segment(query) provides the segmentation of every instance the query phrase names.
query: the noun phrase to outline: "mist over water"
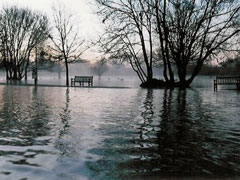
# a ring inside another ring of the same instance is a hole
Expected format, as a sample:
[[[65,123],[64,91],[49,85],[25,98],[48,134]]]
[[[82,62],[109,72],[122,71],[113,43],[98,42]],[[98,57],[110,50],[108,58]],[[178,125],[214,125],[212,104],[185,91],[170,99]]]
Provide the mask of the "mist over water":
[[[54,87],[0,86],[0,179],[111,179],[127,179],[173,177],[181,178],[186,177],[206,177],[211,178],[216,177],[235,178],[240,175],[240,127],[239,116],[240,97],[238,92],[233,90],[221,90],[213,93],[212,87],[200,87],[196,81],[195,88],[181,90],[177,88],[173,90],[161,89],[150,90],[138,88],[123,89],[105,88],[76,88]],[[207,80],[203,77],[199,82]]]
[[[69,65],[69,81],[76,76],[93,76],[93,86],[98,87],[133,87],[135,88],[140,86],[141,82],[134,71],[130,67],[126,67],[122,65],[108,65],[108,68],[100,77],[95,73],[91,70],[91,64],[87,63],[74,63]],[[47,65],[45,65],[45,68],[39,66],[38,75],[38,85],[55,85],[66,86],[66,75],[65,68],[61,65],[55,64],[55,66],[47,68],[46,69]],[[32,72],[33,71],[29,70],[27,82],[23,77],[21,84],[34,84],[34,79],[32,79]],[[6,76],[4,71],[0,71],[0,83],[6,83]],[[153,68],[156,75],[155,78],[160,78],[161,69]],[[16,84],[20,84],[17,81]]]
[[[125,66],[109,66],[108,70],[107,70],[99,77],[98,75],[91,71],[90,65],[86,63],[75,63],[69,65],[69,80],[71,83],[71,78],[74,78],[74,76],[93,76],[93,85],[99,87],[138,87],[142,83],[141,82],[133,71],[132,69],[124,67]],[[65,68],[62,66],[55,65],[54,67],[46,69],[47,68],[42,68],[40,67],[38,71],[38,84],[41,85],[58,85],[65,86],[66,84],[66,75]],[[32,79],[32,72],[31,70],[28,74],[28,78],[26,82],[24,77],[20,83],[23,84],[34,84],[34,79]],[[0,71],[0,83],[6,83],[6,76],[4,71]]]

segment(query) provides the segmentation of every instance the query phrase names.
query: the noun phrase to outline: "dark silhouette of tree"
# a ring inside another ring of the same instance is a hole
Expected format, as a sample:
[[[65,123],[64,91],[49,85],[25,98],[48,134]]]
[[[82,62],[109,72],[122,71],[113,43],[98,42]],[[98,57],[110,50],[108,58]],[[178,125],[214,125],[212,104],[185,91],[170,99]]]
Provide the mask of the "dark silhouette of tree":
[[[240,76],[240,71],[239,73],[240,65],[240,56],[238,55],[232,58],[230,57],[223,61],[219,63],[220,67],[218,68],[221,68],[222,72],[223,73],[227,72],[228,75],[239,76]]]
[[[66,86],[69,86],[69,70],[68,66],[70,62],[71,63],[76,62],[84,51],[82,48],[84,41],[79,38],[78,30],[76,24],[73,23],[73,16],[70,14],[68,14],[63,6],[59,5],[57,9],[54,8],[53,20],[54,24],[54,30],[53,35],[50,36],[51,39],[54,45],[53,49],[55,53],[59,58],[59,59],[64,61],[66,70]]]
[[[102,75],[103,74],[108,70],[107,60],[104,58],[103,58],[100,60],[95,62],[90,68],[93,73],[97,75],[98,75],[99,78],[99,80]]]
[[[43,45],[38,47],[37,50],[37,57],[38,65],[38,69],[41,70],[53,71],[55,67],[56,65],[57,67],[59,60],[58,62],[58,57],[53,56],[51,52],[51,47],[49,46],[47,46],[43,44]],[[34,61],[33,63],[35,63]],[[33,65],[34,67],[34,64]]]
[[[156,57],[161,51],[158,61],[161,61],[163,65],[163,75],[168,86],[181,86],[185,87],[189,86],[200,71],[203,64],[219,54],[222,51],[229,50],[236,40],[234,39],[239,33],[239,13],[240,5],[238,0],[225,1],[223,0],[205,0],[203,1],[189,0],[95,0],[99,6],[98,14],[103,17],[103,21],[106,25],[106,30],[99,42],[106,54],[110,54],[111,58],[127,60],[131,64],[133,69],[138,75],[142,82],[151,81],[153,76],[152,69],[153,61],[157,59]],[[190,77],[187,77],[187,69],[190,64],[193,68]],[[179,80],[175,81],[173,66],[177,68],[177,75]]]
[[[98,15],[99,15],[103,18],[103,22],[106,26],[105,33],[100,37],[99,43],[101,51],[109,55],[110,53],[110,59],[120,60],[120,62],[127,61],[129,62],[132,68],[137,74],[140,80],[144,82],[151,80],[153,76],[152,66],[154,57],[154,43],[155,45],[153,34],[154,30],[153,23],[154,22],[153,9],[148,1],[130,0],[95,0],[95,1],[99,7]]]
[[[30,62],[30,58],[33,53],[34,55],[34,50],[39,44],[43,42],[48,38],[49,30],[49,24],[48,20],[46,16],[39,13],[26,8],[19,8],[15,6],[10,7],[6,7],[1,11],[0,30],[0,48],[1,58],[4,67],[6,71],[6,79],[15,80],[21,80],[25,76],[27,79],[27,72]]]
[[[225,1],[221,0],[209,0],[201,1],[179,0],[175,1],[169,0],[156,0],[155,3],[157,30],[161,47],[161,51],[164,68],[164,79],[171,84],[185,87],[190,85],[200,71],[203,64],[214,56],[216,56],[222,51],[229,50],[235,41],[236,35],[238,35],[240,30],[236,27],[239,22],[239,15],[240,5],[238,0]],[[177,73],[179,78],[179,82],[174,82],[174,73],[172,70],[173,63],[177,68]],[[192,74],[187,78],[187,68],[190,64],[193,67]]]

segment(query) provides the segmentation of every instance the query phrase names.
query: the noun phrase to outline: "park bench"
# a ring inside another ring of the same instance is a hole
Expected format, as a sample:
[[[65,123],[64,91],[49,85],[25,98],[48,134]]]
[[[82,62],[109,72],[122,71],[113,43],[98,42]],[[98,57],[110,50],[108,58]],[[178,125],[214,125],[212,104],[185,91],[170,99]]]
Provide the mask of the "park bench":
[[[93,86],[93,76],[76,76],[73,78],[71,78],[71,86],[75,86],[77,82],[78,84],[79,82],[79,86],[84,86],[84,83],[87,83],[89,87],[90,86]]]
[[[217,86],[220,85],[236,85],[238,90],[239,88],[240,90],[240,76],[236,77],[229,77],[217,76],[215,80],[214,81],[214,91],[217,91]]]

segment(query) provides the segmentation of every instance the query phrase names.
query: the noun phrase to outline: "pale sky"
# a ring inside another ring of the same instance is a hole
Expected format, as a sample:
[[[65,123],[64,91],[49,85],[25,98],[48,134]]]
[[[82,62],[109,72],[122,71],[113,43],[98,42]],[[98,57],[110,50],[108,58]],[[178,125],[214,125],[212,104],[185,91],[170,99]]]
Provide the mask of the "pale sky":
[[[101,28],[101,22],[98,18],[93,12],[94,7],[93,6],[93,0],[0,0],[0,11],[3,6],[7,6],[16,5],[22,7],[27,7],[34,10],[37,10],[46,14],[51,18],[52,13],[53,13],[52,9],[53,5],[64,4],[66,8],[66,10],[70,11],[70,13],[76,17],[76,22],[73,22],[78,26],[80,37],[84,39],[87,42],[98,38],[101,33],[103,28]],[[84,53],[82,57],[84,59],[91,60],[89,61],[95,60],[100,58],[100,54],[94,49],[90,49]]]
[[[99,26],[100,22],[97,17],[93,12],[93,7],[90,3],[94,1],[90,0],[0,0],[0,8],[3,6],[14,5],[26,7],[28,7],[32,9],[38,10],[45,13],[50,16],[51,16],[52,12],[52,7],[55,3],[56,6],[58,3],[65,4],[67,10],[71,11],[71,15],[72,14],[77,17],[78,21],[77,23],[82,34],[86,37],[92,38],[92,37],[96,36],[97,32],[99,32],[100,27]]]

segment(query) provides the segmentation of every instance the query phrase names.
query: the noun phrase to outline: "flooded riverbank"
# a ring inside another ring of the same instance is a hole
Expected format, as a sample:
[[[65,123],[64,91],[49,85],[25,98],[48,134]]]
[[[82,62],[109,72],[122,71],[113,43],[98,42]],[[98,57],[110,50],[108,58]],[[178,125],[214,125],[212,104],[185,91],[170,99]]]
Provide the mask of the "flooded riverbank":
[[[128,89],[96,88],[35,87],[27,86],[0,86],[0,179],[117,179],[160,178],[173,177],[178,178],[187,177],[191,178],[198,177],[206,177],[210,178],[217,177],[233,178],[240,176],[240,124],[239,120],[240,94],[236,91],[221,91],[215,92],[207,88],[195,88],[184,90],[175,89],[171,90],[158,89],[154,90],[135,88]]]

